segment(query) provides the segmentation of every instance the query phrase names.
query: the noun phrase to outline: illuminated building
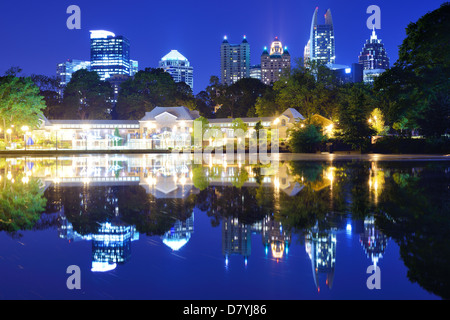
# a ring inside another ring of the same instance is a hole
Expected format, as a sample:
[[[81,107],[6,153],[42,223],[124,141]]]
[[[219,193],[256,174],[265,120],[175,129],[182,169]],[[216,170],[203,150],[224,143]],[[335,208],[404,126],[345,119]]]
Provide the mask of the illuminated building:
[[[225,36],[223,41],[221,45],[221,83],[226,85],[230,85],[236,82],[241,79],[250,77],[250,46],[245,36],[240,44],[230,44]]]
[[[316,61],[323,64],[335,64],[335,43],[334,30],[331,12],[329,8],[325,14],[325,24],[318,24],[317,18],[318,12],[318,8],[316,8],[314,12],[311,25],[310,36],[308,43],[305,48],[305,53],[304,60],[312,61]]]
[[[261,74],[261,65],[252,65],[250,68],[250,78],[258,79],[260,80],[262,79]]]
[[[85,69],[90,70],[90,61],[86,61],[73,59],[69,59],[64,62],[57,64],[56,72],[56,76],[58,81],[61,88],[64,88],[70,81],[73,73],[81,69]]]
[[[115,74],[126,75],[131,75],[132,66],[130,60],[130,44],[128,39],[122,36],[117,36],[111,32],[103,30],[92,30],[90,36],[91,71],[96,71],[98,74],[101,80],[107,79]]]
[[[131,60],[130,58],[130,63],[131,67],[130,76],[134,76],[139,70],[139,65],[138,61],[134,60]]]
[[[364,83],[373,83],[374,79],[386,70],[389,69],[389,59],[383,44],[376,34],[373,28],[372,34],[369,40],[367,40],[358,58],[359,62],[363,67],[364,71]]]
[[[286,46],[284,49],[281,42],[276,36],[274,40],[271,44],[270,51],[269,53],[265,47],[261,56],[261,79],[264,84],[269,85],[275,82],[286,72],[290,71],[291,63],[291,58]]]
[[[159,63],[159,67],[163,69],[171,75],[175,82],[183,82],[190,86],[193,90],[193,68],[187,58],[180,53],[176,50],[172,50],[163,57]]]

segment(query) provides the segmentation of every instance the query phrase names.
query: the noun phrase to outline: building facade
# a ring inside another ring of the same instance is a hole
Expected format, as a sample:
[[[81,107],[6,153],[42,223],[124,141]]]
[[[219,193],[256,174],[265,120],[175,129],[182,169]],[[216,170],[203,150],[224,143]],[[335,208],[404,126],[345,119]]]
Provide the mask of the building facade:
[[[90,70],[90,61],[79,60],[73,59],[67,59],[66,61],[57,64],[56,72],[56,76],[58,80],[60,85],[62,88],[66,86],[70,81],[73,73],[81,69],[85,69]]]
[[[291,67],[291,58],[289,52],[287,51],[287,47],[283,47],[281,41],[276,37],[272,43],[270,49],[270,54],[267,50],[266,46],[261,56],[261,79],[264,84],[269,85],[277,81],[282,75],[284,73],[289,71]]]
[[[159,67],[163,69],[171,75],[175,82],[183,82],[190,86],[193,90],[193,68],[187,58],[182,55],[181,53],[176,50],[172,50],[162,58],[159,63]]]
[[[240,44],[230,44],[225,36],[223,41],[221,45],[221,52],[220,50],[221,58],[221,83],[227,85],[231,85],[241,79],[250,77],[250,46],[245,36]]]
[[[122,36],[117,36],[112,32],[101,30],[92,30],[90,36],[91,71],[96,71],[99,75],[101,80],[105,80],[115,74],[124,75],[130,75],[132,71],[132,67],[130,59],[130,44],[128,39]]]
[[[373,29],[371,37],[366,42],[358,58],[359,64],[363,65],[364,79],[364,83],[373,83],[374,79],[390,67],[390,62],[388,57],[383,43],[378,38],[376,34],[375,29]]]
[[[331,12],[329,8],[325,14],[325,24],[318,24],[318,18],[317,20],[318,11],[317,7],[314,12],[311,25],[310,36],[308,43],[305,47],[304,55],[304,60],[311,61],[317,61],[318,63],[329,64],[334,64],[336,59],[335,50],[335,44],[334,29]]]

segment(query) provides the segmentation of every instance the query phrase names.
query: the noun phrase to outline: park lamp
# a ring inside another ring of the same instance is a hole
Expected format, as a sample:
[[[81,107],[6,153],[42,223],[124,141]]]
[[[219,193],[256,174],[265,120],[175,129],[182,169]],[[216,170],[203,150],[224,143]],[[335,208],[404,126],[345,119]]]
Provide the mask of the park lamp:
[[[21,129],[22,131],[27,132],[29,131],[29,127],[25,125],[26,126],[22,126]]]

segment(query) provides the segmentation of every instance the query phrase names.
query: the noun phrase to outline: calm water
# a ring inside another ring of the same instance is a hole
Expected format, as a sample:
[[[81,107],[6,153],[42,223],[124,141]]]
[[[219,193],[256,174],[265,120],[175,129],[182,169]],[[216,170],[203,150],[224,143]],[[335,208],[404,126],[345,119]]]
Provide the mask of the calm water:
[[[450,161],[364,161],[352,159],[336,161],[302,161],[282,160],[275,164],[250,164],[245,161],[226,161],[221,157],[207,159],[198,165],[191,157],[167,155],[93,156],[34,158],[0,158],[0,299],[356,299],[450,299],[450,278],[447,271],[450,260]],[[81,271],[81,289],[69,290],[66,285],[67,266],[78,265]],[[367,282],[381,287],[369,289]],[[371,266],[378,274],[367,273]]]

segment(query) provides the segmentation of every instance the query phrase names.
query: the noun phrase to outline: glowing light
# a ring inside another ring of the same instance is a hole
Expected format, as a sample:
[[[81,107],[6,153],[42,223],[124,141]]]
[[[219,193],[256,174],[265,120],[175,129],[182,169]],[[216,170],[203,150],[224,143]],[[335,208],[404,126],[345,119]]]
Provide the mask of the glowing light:
[[[99,39],[111,37],[115,37],[115,34],[109,31],[103,30],[90,30],[91,35],[90,36],[91,39]]]
[[[277,118],[274,120],[274,124],[277,125],[279,122],[280,121],[279,118]]]
[[[347,223],[346,227],[346,231],[349,235],[351,233],[352,229],[352,225],[349,223]]]
[[[29,131],[29,127],[27,126],[22,126],[21,130],[26,132]]]

